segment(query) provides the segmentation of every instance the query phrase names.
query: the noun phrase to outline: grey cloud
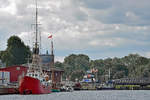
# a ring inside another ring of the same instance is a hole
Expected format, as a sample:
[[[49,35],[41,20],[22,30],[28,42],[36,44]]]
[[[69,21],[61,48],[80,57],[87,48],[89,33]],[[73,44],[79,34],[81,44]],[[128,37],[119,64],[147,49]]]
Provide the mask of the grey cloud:
[[[32,14],[34,10],[35,9],[30,8],[26,8],[30,5],[33,5],[35,3],[31,0],[25,0],[22,2],[20,2],[16,4],[17,10],[17,15],[23,16],[32,15]]]
[[[136,26],[141,25],[139,26],[149,25],[150,21],[149,22],[150,14],[149,12],[150,8],[150,1],[146,0],[124,0],[126,1],[118,0],[113,0],[115,1],[109,0],[82,0],[83,3],[84,1],[84,6],[85,4],[88,10],[89,8],[89,15],[90,17],[94,17],[97,21],[100,21],[107,24],[124,24],[132,26]],[[134,16],[127,16],[125,15],[129,12],[130,12],[134,14]],[[98,7],[102,7],[103,8],[98,8]],[[137,17],[139,19],[136,19]],[[135,16],[136,18],[134,18]]]
[[[8,6],[10,3],[8,0],[0,0],[0,8]]]
[[[82,0],[84,6],[88,8],[95,9],[106,9],[111,7],[112,5],[112,0]]]
[[[101,51],[103,56],[111,56],[126,55],[131,52],[141,52],[142,47],[144,51],[150,49],[148,45],[150,45],[148,36],[150,38],[149,32],[150,27],[148,26],[150,22],[149,21],[149,1],[143,0],[139,2],[138,0],[129,0],[125,1],[119,0],[56,0],[39,0],[39,16],[42,29],[42,40],[43,48],[50,49],[49,42],[47,35],[49,34],[44,34],[44,32],[48,33],[52,33],[54,36],[55,49],[58,51],[64,51],[66,52],[61,52],[61,56],[67,55],[74,51],[81,52],[85,52],[94,58],[95,57],[100,57],[100,53]],[[35,12],[35,8],[28,6],[34,5],[34,1],[30,0],[24,0],[16,3],[17,11],[16,15],[12,15],[4,12],[0,12],[1,13],[0,18],[0,34],[5,37],[5,41],[10,36],[14,34],[19,34],[19,36],[21,32],[26,32],[31,31],[30,28],[31,24],[33,24],[35,16],[34,17]],[[27,44],[27,37],[21,37]],[[116,29],[115,25],[119,25]],[[106,42],[105,45],[101,43]],[[93,43],[92,45],[89,43]],[[113,52],[109,51],[112,50]],[[48,7],[45,6],[48,5]]]

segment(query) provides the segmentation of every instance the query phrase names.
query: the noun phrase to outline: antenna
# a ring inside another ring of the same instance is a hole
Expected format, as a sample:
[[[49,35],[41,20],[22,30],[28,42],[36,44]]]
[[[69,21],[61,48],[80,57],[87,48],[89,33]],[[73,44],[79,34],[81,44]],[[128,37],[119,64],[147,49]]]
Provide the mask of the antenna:
[[[38,19],[38,11],[37,4],[37,0],[36,1],[36,15],[35,22],[35,26],[36,30],[35,31],[36,35],[35,48],[37,48],[37,43],[38,31],[38,21],[37,23]]]
[[[42,54],[41,50],[42,52],[42,36],[41,27],[37,27],[39,28],[39,48],[40,52],[38,53]],[[42,24],[38,24],[38,26],[40,25]]]

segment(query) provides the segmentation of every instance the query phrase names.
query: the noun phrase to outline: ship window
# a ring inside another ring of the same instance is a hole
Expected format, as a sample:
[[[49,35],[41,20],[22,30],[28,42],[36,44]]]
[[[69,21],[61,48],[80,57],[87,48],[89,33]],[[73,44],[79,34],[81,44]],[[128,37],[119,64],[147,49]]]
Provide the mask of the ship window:
[[[36,73],[35,76],[38,76]]]
[[[31,75],[34,76],[34,74]]]
[[[31,74],[28,75],[31,76]]]

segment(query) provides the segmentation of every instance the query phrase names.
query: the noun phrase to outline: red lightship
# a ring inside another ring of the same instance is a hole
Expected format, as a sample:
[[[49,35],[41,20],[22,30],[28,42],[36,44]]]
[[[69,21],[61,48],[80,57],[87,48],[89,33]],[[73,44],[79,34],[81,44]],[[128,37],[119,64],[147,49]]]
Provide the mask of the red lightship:
[[[46,94],[51,93],[51,83],[49,79],[49,76],[45,73],[42,71],[41,62],[41,58],[39,56],[39,51],[38,36],[38,16],[37,1],[36,2],[36,16],[35,29],[36,37],[33,50],[32,63],[28,66],[29,68],[27,72],[26,76],[22,77],[19,82],[19,93],[22,94]]]

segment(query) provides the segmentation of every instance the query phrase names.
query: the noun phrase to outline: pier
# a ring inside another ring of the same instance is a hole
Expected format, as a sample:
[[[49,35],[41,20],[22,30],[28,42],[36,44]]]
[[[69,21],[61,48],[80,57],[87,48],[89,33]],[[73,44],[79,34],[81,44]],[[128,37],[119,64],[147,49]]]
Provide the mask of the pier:
[[[114,84],[119,85],[142,85],[140,86],[150,85],[150,78],[124,78],[122,79],[118,79],[114,80]]]

